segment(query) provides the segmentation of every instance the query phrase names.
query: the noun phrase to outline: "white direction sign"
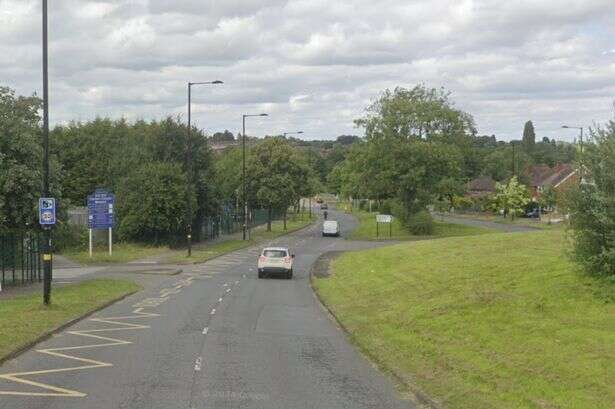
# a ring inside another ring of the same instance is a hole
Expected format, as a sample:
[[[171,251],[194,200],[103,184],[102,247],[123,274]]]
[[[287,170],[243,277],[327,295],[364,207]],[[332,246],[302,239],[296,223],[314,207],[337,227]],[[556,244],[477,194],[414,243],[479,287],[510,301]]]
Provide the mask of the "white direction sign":
[[[377,223],[391,223],[393,218],[393,216],[392,215],[382,214],[377,214],[376,217]]]

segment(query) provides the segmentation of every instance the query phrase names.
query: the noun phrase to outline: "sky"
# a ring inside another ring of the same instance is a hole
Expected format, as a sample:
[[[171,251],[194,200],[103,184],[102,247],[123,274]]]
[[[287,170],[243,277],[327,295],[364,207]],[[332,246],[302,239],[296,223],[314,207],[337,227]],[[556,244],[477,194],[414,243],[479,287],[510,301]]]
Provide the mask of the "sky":
[[[473,115],[480,134],[495,135],[502,140],[520,139],[525,121],[532,120],[538,136],[572,141],[577,131],[561,129],[562,124],[591,127],[614,118],[615,79],[615,0],[141,0],[112,1],[50,0],[49,7],[50,118],[53,124],[103,117],[151,120],[173,115],[187,116],[187,82],[222,80],[225,84],[193,87],[193,123],[208,133],[226,129],[239,133],[242,114],[269,113],[267,118],[248,118],[247,133],[254,136],[302,130],[304,139],[332,139],[341,134],[364,134],[352,124],[384,89],[399,86],[409,88],[421,83],[429,87],[443,87],[450,91],[456,107]],[[41,0],[0,0],[0,86],[7,86],[24,95],[41,94]]]

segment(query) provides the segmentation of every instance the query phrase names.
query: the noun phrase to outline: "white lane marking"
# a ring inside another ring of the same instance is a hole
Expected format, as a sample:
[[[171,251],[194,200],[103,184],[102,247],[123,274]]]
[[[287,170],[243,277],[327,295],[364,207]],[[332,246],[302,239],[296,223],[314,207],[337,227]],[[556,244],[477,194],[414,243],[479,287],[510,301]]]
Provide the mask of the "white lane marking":
[[[228,285],[228,283],[225,283],[224,282],[223,287],[227,287]]]
[[[243,274],[242,277],[245,278],[246,276],[246,274]],[[252,270],[252,269],[251,268],[251,270]]]
[[[208,327],[204,327],[203,331],[202,329],[202,334],[205,335],[208,333]]]
[[[223,301],[222,300],[224,299],[220,298],[218,300],[219,303]]]
[[[201,371],[202,363],[202,357],[198,357],[195,362],[194,369],[196,371]]]
[[[231,292],[231,289],[227,289],[226,292],[227,293]]]
[[[212,315],[214,315],[216,313],[216,309],[214,309],[216,308],[212,309],[211,314]]]

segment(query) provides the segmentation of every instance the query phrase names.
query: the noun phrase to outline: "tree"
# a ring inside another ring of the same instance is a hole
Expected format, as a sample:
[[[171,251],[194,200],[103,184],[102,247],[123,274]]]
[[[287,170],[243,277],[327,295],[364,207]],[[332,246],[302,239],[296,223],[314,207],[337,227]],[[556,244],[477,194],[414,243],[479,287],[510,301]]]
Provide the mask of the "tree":
[[[507,184],[496,183],[496,192],[492,200],[491,207],[497,211],[502,210],[505,217],[509,214],[513,220],[515,215],[523,210],[526,204],[530,201],[527,189],[524,185],[520,184],[514,175]]]
[[[531,120],[525,123],[524,127],[522,140],[523,146],[526,152],[532,152],[533,149],[536,142],[536,137],[533,124]]]
[[[267,230],[271,231],[272,211],[277,210],[284,212],[284,221],[286,229],[286,214],[288,207],[296,203],[302,195],[309,191],[310,187],[309,181],[310,171],[304,160],[292,148],[289,142],[281,138],[273,137],[264,140],[251,149],[247,165],[247,199],[253,205],[259,205],[268,210],[268,217]]]
[[[398,86],[393,91],[385,90],[380,97],[366,109],[366,116],[355,121],[356,125],[365,129],[366,139],[385,138],[393,138],[398,140],[417,139],[446,141],[450,142],[476,134],[476,129],[473,119],[469,114],[454,108],[453,104],[450,99],[450,93],[442,89],[433,88],[429,89],[423,85],[418,85],[409,90]]]
[[[182,171],[179,165],[160,162],[142,164],[124,177],[119,184],[116,196],[117,200],[118,228],[119,235],[122,239],[172,244],[176,242],[183,234],[185,223],[186,182],[186,176]],[[192,194],[188,197],[196,205],[196,196]]]
[[[455,198],[464,194],[465,192],[465,184],[461,180],[451,177],[445,177],[438,182],[436,186],[436,192],[441,198],[445,198],[447,200],[449,209],[454,207],[455,202]]]
[[[35,96],[30,97],[16,96],[13,90],[5,87],[0,87],[0,229],[23,229],[36,223],[36,207],[41,193],[42,171],[42,147],[40,138],[39,117],[38,112],[41,107],[41,100]],[[57,163],[52,156],[51,161],[51,192],[58,199],[61,193],[58,181],[58,168]]]
[[[568,208],[570,215],[571,234],[574,242],[573,251],[573,256],[588,272],[598,275],[615,276],[615,121],[610,121],[606,127],[592,132],[592,142],[586,144],[583,154],[581,155],[579,172],[582,172],[583,179],[579,187],[569,195]]]

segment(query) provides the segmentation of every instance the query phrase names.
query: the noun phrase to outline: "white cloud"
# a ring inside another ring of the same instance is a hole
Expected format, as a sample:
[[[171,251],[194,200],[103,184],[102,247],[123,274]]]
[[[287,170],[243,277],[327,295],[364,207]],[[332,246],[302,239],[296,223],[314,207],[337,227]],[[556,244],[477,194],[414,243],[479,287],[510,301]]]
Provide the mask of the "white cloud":
[[[615,76],[615,11],[610,0],[378,0],[109,0],[105,1],[57,0],[50,2],[50,28],[51,118],[55,123],[101,116],[151,119],[185,112],[186,81],[222,79],[226,85],[194,88],[194,122],[210,131],[228,128],[237,133],[242,113],[269,112],[271,117],[250,121],[249,132],[262,134],[302,129],[309,138],[330,138],[343,133],[356,133],[352,122],[382,89],[422,83],[451,90],[458,106],[474,115],[481,132],[506,138],[519,137],[524,121],[532,118],[540,136],[565,137],[559,125],[565,120],[588,126],[611,118],[615,86],[612,81]],[[0,82],[23,94],[40,93],[40,0],[0,0]]]

